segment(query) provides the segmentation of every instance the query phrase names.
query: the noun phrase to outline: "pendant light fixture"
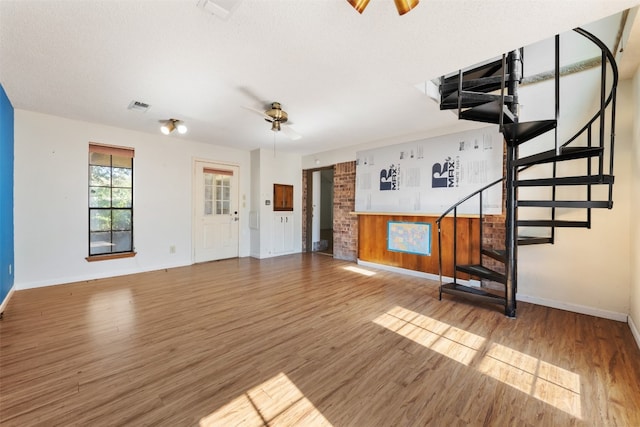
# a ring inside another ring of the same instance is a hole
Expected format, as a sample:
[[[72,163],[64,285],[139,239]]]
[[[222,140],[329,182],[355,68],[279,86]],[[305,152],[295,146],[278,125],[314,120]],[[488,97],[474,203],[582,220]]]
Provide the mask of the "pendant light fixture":
[[[401,16],[413,9],[419,4],[419,0],[394,0],[398,12]],[[347,0],[352,7],[358,12],[359,12],[361,15],[369,3],[370,0]]]
[[[176,130],[181,134],[185,134],[188,130],[185,124],[181,120],[175,119],[171,119],[164,121],[160,129],[163,134],[168,135]]]

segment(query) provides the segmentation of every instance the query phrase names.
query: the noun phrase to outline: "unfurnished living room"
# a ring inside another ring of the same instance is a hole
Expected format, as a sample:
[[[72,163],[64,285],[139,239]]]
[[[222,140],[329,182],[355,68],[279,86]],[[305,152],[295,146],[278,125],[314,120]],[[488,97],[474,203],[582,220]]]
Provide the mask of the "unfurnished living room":
[[[180,0],[164,1],[0,0],[0,425],[165,426],[640,426],[640,138],[640,0],[297,0]]]

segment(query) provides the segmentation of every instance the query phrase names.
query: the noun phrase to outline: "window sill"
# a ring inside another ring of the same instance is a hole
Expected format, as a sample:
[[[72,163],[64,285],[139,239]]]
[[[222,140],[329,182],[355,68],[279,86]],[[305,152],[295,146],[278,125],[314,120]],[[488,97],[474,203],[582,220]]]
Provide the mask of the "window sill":
[[[110,260],[116,259],[127,258],[135,257],[137,253],[135,252],[128,252],[126,253],[110,254],[100,255],[96,255],[85,257],[86,261],[91,262]]]

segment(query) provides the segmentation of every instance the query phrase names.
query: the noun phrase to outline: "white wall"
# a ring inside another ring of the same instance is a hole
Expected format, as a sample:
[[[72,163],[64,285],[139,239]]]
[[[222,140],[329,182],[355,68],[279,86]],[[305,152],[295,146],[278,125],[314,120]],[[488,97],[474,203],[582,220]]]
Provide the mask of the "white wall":
[[[632,165],[631,192],[630,233],[631,244],[630,253],[631,275],[629,322],[638,344],[640,347],[640,221],[637,219],[640,218],[640,69],[638,69],[633,80],[632,89],[632,104],[631,109],[633,113],[633,126],[631,158]]]
[[[252,205],[252,209],[259,212],[260,241],[259,251],[252,250],[252,256],[259,258],[266,258],[276,256],[273,252],[274,247],[273,236],[274,221],[273,200],[273,183],[293,185],[294,189],[294,209],[292,213],[294,221],[294,245],[292,253],[300,252],[302,247],[301,241],[302,229],[302,183],[301,160],[300,155],[265,149],[252,151],[252,166],[259,171],[259,195],[257,199],[257,206]],[[264,202],[270,201],[269,206]]]
[[[260,150],[259,149],[251,151],[251,186],[252,190],[250,200],[250,222],[251,220],[250,226],[251,256],[255,258],[260,258],[260,247],[261,242],[260,229],[261,205],[265,201],[261,201],[261,195],[259,191],[253,191],[253,189],[260,189]]]
[[[192,167],[194,158],[237,164],[240,168],[240,194],[250,195],[251,170],[249,152],[190,141],[182,137],[147,134],[133,131],[20,110],[15,110],[15,286],[19,289],[133,273],[190,264],[192,259]],[[89,263],[84,259],[88,254],[88,142],[94,142],[134,148],[134,243],[137,256],[130,258]],[[239,256],[249,256],[250,248],[247,207],[241,208]],[[168,248],[173,245],[177,252],[171,255]]]
[[[629,302],[631,275],[631,241],[629,229],[632,220],[631,211],[632,192],[631,187],[631,117],[629,113],[632,103],[629,94],[629,81],[622,83],[619,89],[616,130],[614,204],[613,210],[592,209],[592,229],[556,228],[555,245],[541,245],[523,246],[519,248],[518,271],[518,299],[618,320],[625,321],[629,312]],[[577,219],[571,214],[571,219]]]
[[[616,114],[615,177],[613,210],[592,209],[592,229],[572,228],[556,228],[554,245],[519,246],[518,265],[518,299],[624,321],[629,313],[629,300],[631,276],[630,258],[631,184],[632,114],[631,81],[619,82]],[[599,68],[567,76],[561,80],[561,109],[559,121],[559,144],[563,143],[596,113],[600,99],[596,96],[576,98],[571,94],[584,92],[589,74],[598,79]],[[521,117],[522,121],[553,118],[553,81],[523,87],[519,94],[524,105]],[[520,151],[520,157],[554,147],[553,131],[540,138],[522,145]],[[585,175],[585,160],[561,163],[558,167],[558,176]],[[584,200],[586,193],[584,187],[558,187],[557,199],[562,200]],[[519,190],[519,199],[544,199],[551,194],[548,188],[524,187]],[[520,208],[519,219],[550,218],[548,208]],[[586,220],[586,211],[576,209],[558,209],[556,218],[562,220]],[[532,168],[521,174],[522,179],[550,176],[551,165],[541,165]],[[593,186],[593,200],[607,200],[607,186]],[[548,229],[533,227],[519,230],[520,235],[548,235]],[[596,140],[598,132],[597,125],[593,130]],[[606,128],[606,143],[611,132]]]

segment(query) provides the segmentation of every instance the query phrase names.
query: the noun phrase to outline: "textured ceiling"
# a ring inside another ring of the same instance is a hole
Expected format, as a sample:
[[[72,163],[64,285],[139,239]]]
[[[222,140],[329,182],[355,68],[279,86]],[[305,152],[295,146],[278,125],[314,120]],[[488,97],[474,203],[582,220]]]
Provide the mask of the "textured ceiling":
[[[229,17],[224,20],[197,7],[198,1],[14,1],[0,0],[0,80],[16,108],[159,134],[158,119],[181,118],[190,126],[188,135],[170,135],[178,141],[182,138],[245,149],[269,148],[275,140],[268,123],[245,107],[262,110],[268,102],[279,101],[288,113],[293,129],[304,137],[293,142],[280,132],[276,137],[281,150],[308,154],[351,145],[421,134],[433,129],[449,127],[456,118],[449,112],[439,112],[437,105],[415,88],[416,84],[615,13],[639,4],[640,0],[422,0],[418,7],[402,17],[398,16],[391,0],[373,0],[361,16],[344,0],[224,0],[235,6]],[[127,110],[132,99],[148,103],[152,107],[145,113]],[[632,52],[632,42],[624,49]]]

